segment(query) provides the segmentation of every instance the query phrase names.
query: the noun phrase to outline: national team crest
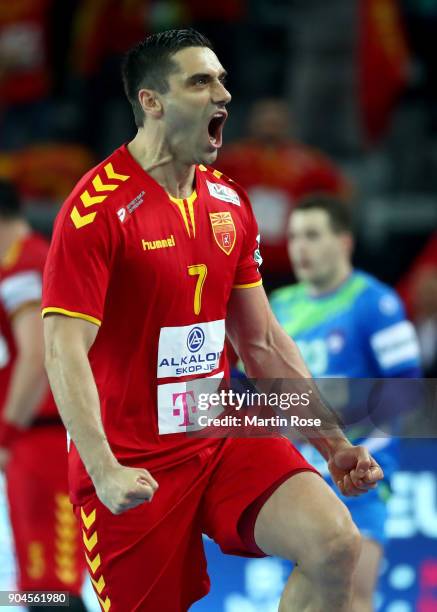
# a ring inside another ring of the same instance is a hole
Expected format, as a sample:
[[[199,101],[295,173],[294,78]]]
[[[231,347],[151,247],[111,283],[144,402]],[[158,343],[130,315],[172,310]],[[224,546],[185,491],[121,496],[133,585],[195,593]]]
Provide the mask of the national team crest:
[[[231,253],[234,247],[236,239],[236,230],[231,213],[226,211],[226,212],[209,213],[211,224],[215,240],[219,247],[228,255]]]

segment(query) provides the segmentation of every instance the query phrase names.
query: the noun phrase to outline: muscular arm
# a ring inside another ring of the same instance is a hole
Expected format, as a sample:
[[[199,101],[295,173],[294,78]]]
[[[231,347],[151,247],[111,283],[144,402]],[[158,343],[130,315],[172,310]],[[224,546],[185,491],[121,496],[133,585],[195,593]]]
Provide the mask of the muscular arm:
[[[87,321],[60,315],[51,315],[44,318],[44,332],[46,348],[46,367],[52,391],[63,421],[96,488],[97,494],[103,503],[115,514],[133,507],[152,497],[157,484],[146,470],[124,467],[119,464],[111,449],[104,430],[101,417],[99,396],[88,357],[88,353],[96,338],[98,330],[97,326]]]
[[[12,329],[17,349],[17,355],[8,388],[3,415],[5,421],[21,428],[27,427],[33,419],[40,403],[48,389],[48,382],[44,367],[44,348],[42,324],[39,305],[35,304],[28,304],[18,311],[12,319]]]
[[[63,422],[73,441],[89,474],[93,478],[106,468],[117,464],[106,437],[101,419],[99,398],[98,393],[88,358],[88,353],[97,336],[98,326],[85,320],[58,315],[51,315],[44,318],[44,332],[46,348],[45,364],[51,388]]]
[[[229,302],[227,322],[227,334],[244,365],[248,377],[258,379],[283,379],[281,392],[296,392],[296,381],[308,379],[305,391],[309,386],[312,391],[312,400],[309,407],[294,407],[293,411],[300,411],[303,417],[321,419],[322,429],[307,428],[300,430],[327,460],[338,445],[351,446],[338,425],[338,420],[331,410],[322,402],[315,386],[311,381],[311,376],[302,358],[296,345],[280,326],[272,312],[263,288],[261,286],[247,289],[234,289]]]
[[[256,378],[258,388],[263,379],[283,379],[281,391],[293,393],[296,389],[296,380],[306,379],[313,392],[309,408],[292,408],[301,412],[301,416],[319,418],[322,424],[322,428],[301,428],[301,432],[307,437],[309,441],[326,458],[332,478],[344,495],[354,496],[359,495],[376,486],[377,481],[383,478],[382,470],[364,447],[353,447],[344,435],[337,423],[336,417],[322,401],[295,344],[280,327],[271,310],[262,287],[233,290],[228,307],[227,332],[229,338],[244,364],[249,377]]]

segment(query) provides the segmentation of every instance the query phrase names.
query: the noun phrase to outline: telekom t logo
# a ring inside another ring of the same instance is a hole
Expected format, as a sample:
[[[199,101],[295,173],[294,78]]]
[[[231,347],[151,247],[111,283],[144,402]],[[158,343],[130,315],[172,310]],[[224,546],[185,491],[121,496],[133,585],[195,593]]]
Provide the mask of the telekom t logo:
[[[179,425],[179,427],[184,427],[189,426],[195,424],[190,421],[190,413],[196,413],[197,409],[194,395],[194,391],[184,391],[186,392],[174,393],[172,394],[173,410],[173,416],[181,416],[181,408],[182,408],[183,417],[183,421]],[[188,397],[190,397],[193,403],[189,407],[188,401]],[[181,400],[177,403],[182,407],[177,407],[176,403],[179,397]]]

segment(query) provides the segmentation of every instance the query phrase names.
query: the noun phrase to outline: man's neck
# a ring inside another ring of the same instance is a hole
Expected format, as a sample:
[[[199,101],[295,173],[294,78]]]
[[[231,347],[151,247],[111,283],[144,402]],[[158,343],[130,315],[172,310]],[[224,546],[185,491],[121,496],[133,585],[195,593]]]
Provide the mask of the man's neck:
[[[165,144],[162,135],[156,129],[152,134],[151,131],[146,132],[145,128],[140,128],[135,137],[128,145],[128,150],[138,164],[157,182],[172,196],[178,198],[186,198],[190,196],[194,190],[195,178],[195,164],[188,165],[175,160]]]
[[[0,223],[0,265],[13,245],[19,240],[25,237],[30,231],[30,227],[27,222],[22,219],[14,219],[9,221],[4,221]]]
[[[324,280],[316,283],[307,283],[310,296],[317,297],[333,292],[343,284],[350,275],[352,271],[352,267],[349,262],[345,262],[334,272],[336,273]]]

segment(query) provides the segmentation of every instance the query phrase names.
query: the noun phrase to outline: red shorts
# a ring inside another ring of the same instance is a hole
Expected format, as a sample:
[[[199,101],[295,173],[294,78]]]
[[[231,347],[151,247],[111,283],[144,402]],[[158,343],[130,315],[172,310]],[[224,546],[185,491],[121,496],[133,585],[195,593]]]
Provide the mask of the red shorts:
[[[81,548],[81,540],[78,525],[69,499],[67,477],[67,454],[65,429],[60,425],[33,427],[20,438],[14,446],[11,458],[7,466],[6,475],[10,519],[13,533],[18,564],[18,586],[20,590],[61,590],[79,596],[83,581],[85,569],[85,562]]]
[[[168,470],[158,470],[152,474],[160,485],[152,501],[120,515],[113,515],[93,494],[82,507],[76,506],[75,510],[82,523],[88,567],[95,590],[103,610],[114,612],[185,612],[193,602],[207,594],[210,589],[202,541],[202,531],[214,539],[225,553],[246,556],[265,556],[254,543],[253,530],[257,513],[262,506],[256,500],[267,498],[279,484],[298,471],[307,470],[315,471],[285,438],[248,439],[225,439],[219,446],[205,449],[193,458]]]

